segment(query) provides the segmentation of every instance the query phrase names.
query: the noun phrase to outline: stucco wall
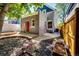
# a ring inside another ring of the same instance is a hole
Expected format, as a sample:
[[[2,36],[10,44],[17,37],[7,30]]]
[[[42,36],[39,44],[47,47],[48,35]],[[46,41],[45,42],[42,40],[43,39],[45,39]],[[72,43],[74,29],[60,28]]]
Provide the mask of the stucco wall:
[[[44,13],[40,11],[39,11],[37,15],[33,15],[22,19],[22,24],[26,22],[27,21],[29,21],[30,23],[30,31],[28,32],[35,33],[39,33],[39,35],[41,35],[45,33],[46,33],[47,27],[47,15],[50,21],[51,19],[52,21],[53,23],[54,18],[54,13],[52,12],[47,13],[49,14],[45,13]],[[35,27],[31,27],[31,21],[33,18],[35,21]],[[22,25],[22,30],[24,31],[26,31],[26,27],[25,25]],[[51,30],[54,28],[54,23],[51,24],[53,25],[53,26]],[[25,29],[25,30],[24,30],[24,29]]]
[[[31,26],[30,27],[30,32],[33,33],[39,33],[39,16],[37,15],[33,16],[29,19],[31,19],[30,24],[31,25],[32,21],[32,18],[35,22],[34,21],[35,25],[36,26]]]
[[[41,35],[45,33],[46,33],[46,21],[47,17],[46,13],[44,13],[40,11],[39,14],[39,35]]]
[[[21,31],[26,31],[25,23],[23,22],[21,25]]]
[[[55,28],[54,19],[55,19],[54,16],[54,11],[50,11],[52,12],[48,12],[47,15],[47,30],[49,30],[53,32]],[[48,21],[52,21],[52,28],[48,28]]]
[[[3,25],[2,32],[11,31],[20,31],[21,29],[20,24],[8,24],[4,23]]]
[[[39,31],[39,15],[37,13],[36,15],[30,16],[27,17],[22,19],[21,29],[22,28],[21,30],[24,31],[28,32],[25,30],[27,29],[26,24],[27,21],[29,21],[30,29],[29,27],[29,32],[33,33],[37,33],[38,35]],[[33,19],[35,22],[34,21],[35,25],[34,27],[30,25],[33,23],[32,22]]]

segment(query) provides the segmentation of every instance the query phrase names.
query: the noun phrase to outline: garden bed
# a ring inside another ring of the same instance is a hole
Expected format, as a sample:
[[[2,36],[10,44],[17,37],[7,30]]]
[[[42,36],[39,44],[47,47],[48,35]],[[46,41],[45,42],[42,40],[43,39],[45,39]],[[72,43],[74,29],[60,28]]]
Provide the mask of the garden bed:
[[[0,38],[0,56],[8,56],[13,52],[14,48],[19,48],[24,45],[22,44],[26,42],[26,41],[29,42],[29,39],[27,37],[21,36],[11,36],[13,37],[8,37]]]

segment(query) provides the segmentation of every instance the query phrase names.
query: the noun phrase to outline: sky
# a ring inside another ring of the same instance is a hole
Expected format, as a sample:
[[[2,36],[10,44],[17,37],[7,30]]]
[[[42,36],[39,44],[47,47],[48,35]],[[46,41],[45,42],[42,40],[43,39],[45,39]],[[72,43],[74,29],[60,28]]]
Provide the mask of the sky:
[[[51,8],[55,8],[56,4],[57,3],[46,3],[46,5],[47,5]]]

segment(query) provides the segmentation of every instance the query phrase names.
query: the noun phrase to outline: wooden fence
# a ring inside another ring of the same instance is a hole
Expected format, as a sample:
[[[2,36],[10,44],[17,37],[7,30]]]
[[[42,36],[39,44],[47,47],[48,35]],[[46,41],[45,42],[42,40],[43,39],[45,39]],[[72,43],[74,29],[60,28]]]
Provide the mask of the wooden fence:
[[[74,15],[69,18],[71,19],[68,19],[68,20],[64,25],[61,30],[62,30],[63,34],[64,40],[69,49],[70,52],[72,56],[77,55],[79,55],[79,8],[76,8],[75,11]]]

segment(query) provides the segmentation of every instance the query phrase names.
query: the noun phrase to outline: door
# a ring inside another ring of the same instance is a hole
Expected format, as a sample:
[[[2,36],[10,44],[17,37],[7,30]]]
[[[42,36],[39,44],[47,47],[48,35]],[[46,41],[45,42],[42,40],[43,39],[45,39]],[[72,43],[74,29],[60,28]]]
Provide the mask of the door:
[[[26,31],[30,32],[28,31],[30,30],[29,27],[30,29],[29,22],[30,21],[27,21],[26,24]]]

